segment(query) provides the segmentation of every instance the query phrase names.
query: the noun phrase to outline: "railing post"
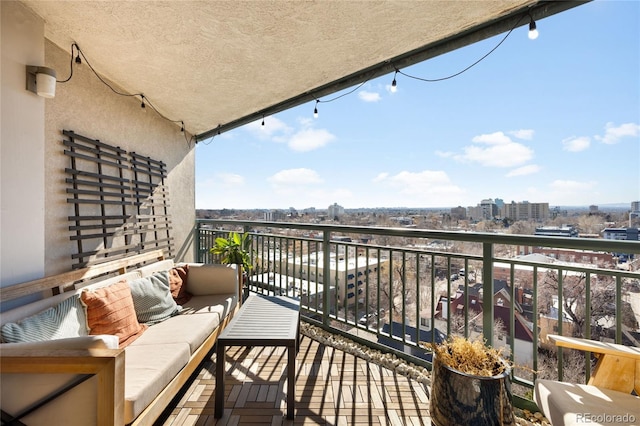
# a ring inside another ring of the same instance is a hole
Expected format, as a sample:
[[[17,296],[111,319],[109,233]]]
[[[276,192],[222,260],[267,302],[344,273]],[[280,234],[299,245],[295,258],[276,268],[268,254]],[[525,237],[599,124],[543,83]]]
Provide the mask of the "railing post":
[[[483,245],[483,272],[482,276],[483,282],[483,336],[487,345],[493,346],[494,305],[493,300],[494,294],[493,267],[494,247],[492,243],[484,242]]]
[[[329,325],[330,293],[331,262],[330,261],[330,242],[331,232],[324,229],[323,234],[323,276],[322,280],[323,284],[323,304],[322,313],[323,323],[326,327]]]
[[[197,263],[203,262],[202,261],[200,257],[201,255],[200,250],[201,252],[201,247],[202,241],[201,243],[200,227],[200,223],[196,221],[194,229],[194,254],[194,261]]]

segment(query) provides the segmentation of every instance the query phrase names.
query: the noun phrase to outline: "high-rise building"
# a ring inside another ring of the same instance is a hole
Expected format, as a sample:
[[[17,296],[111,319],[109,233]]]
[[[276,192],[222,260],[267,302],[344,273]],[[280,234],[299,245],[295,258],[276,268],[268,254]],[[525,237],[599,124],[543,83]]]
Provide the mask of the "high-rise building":
[[[517,203],[513,201],[511,203],[505,204],[502,210],[502,216],[514,220],[531,220],[542,221],[548,219],[550,215],[549,210],[549,203],[529,203],[528,201],[524,201]]]
[[[335,203],[334,204],[329,206],[328,209],[328,216],[331,220],[332,219],[342,216],[345,212],[344,207],[340,206]]]

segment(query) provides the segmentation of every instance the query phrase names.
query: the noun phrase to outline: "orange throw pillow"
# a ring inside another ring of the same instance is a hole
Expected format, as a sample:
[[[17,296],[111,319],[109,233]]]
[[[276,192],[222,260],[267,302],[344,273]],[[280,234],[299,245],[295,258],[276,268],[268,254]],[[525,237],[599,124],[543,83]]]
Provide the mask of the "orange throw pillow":
[[[177,304],[181,305],[187,302],[191,299],[192,295],[187,290],[188,264],[183,266],[175,267],[170,270],[170,290],[173,298]]]
[[[91,335],[107,334],[119,336],[119,347],[124,348],[138,338],[148,327],[139,323],[137,319],[130,288],[126,279],[109,286],[81,292],[81,301],[86,306],[88,327]]]

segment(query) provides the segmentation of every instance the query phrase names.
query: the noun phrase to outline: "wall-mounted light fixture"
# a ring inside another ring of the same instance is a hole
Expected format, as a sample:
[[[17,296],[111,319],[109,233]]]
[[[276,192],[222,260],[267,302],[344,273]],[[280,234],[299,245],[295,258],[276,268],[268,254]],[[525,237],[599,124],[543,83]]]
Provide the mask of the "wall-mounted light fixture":
[[[55,98],[56,78],[56,71],[50,68],[39,66],[27,66],[26,71],[27,81],[26,85],[28,90],[44,98]]]

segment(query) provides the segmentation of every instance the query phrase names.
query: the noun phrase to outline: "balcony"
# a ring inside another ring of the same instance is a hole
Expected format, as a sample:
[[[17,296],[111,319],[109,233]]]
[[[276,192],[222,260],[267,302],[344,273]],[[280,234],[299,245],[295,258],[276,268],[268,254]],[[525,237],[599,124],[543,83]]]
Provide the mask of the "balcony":
[[[621,268],[612,261],[610,253],[640,254],[638,242],[516,235],[248,221],[198,220],[196,224],[197,259],[204,263],[215,262],[208,250],[215,238],[234,230],[252,234],[254,269],[248,278],[248,290],[266,294],[285,294],[299,299],[305,324],[379,353],[391,354],[404,365],[430,368],[430,356],[420,342],[436,342],[453,334],[482,338],[507,352],[516,367],[512,375],[515,407],[533,410],[532,389],[536,377],[586,382],[591,374],[591,362],[571,350],[557,350],[546,340],[546,334],[574,335],[637,346],[640,311],[640,273],[635,262]],[[407,424],[426,424],[428,387],[424,383],[318,342],[305,336],[299,358],[296,387],[297,414],[324,424],[351,423],[355,421]],[[255,349],[240,348],[227,359],[227,372],[231,369],[237,374],[235,385],[231,381],[227,408],[237,421],[250,422],[253,417],[280,419],[284,410],[277,409],[267,395],[280,374],[272,370],[284,354]],[[169,414],[168,420],[206,414],[213,409],[209,400],[215,386],[210,364]],[[348,298],[354,274],[361,281],[358,298]],[[267,376],[271,380],[249,389]],[[588,259],[593,263],[577,263]]]

